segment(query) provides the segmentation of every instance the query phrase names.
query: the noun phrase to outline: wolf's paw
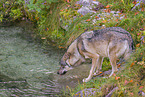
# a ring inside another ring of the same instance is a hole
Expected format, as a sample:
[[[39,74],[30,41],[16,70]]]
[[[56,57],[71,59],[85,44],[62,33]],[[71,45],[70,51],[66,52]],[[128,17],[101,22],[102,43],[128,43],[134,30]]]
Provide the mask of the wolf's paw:
[[[108,76],[110,77],[115,73],[119,72],[118,71],[118,69],[117,69],[113,71],[112,71],[110,75]]]
[[[84,77],[83,82],[87,82],[91,80],[89,78],[85,78]]]
[[[107,79],[110,77],[101,77]]]
[[[93,75],[93,76],[97,76],[103,73],[102,71],[96,71]]]
[[[93,75],[94,76],[96,76],[100,74],[95,72]]]

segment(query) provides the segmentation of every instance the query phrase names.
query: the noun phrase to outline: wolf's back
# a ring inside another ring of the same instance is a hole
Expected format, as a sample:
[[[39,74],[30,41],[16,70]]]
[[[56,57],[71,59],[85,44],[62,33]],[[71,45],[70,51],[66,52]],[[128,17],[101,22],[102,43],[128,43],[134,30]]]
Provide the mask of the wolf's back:
[[[119,33],[121,36],[122,34],[122,39],[123,37],[127,39],[129,44],[130,49],[133,50],[134,49],[133,40],[129,32],[125,30],[120,27],[110,27],[108,28],[97,30],[94,31],[94,34],[98,34],[101,33],[101,34],[111,31]]]

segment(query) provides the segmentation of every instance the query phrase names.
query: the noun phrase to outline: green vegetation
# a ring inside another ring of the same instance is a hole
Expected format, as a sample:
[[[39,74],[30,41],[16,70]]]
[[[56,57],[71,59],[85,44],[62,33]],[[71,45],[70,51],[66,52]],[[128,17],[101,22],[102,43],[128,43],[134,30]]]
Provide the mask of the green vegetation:
[[[62,5],[66,3],[62,0],[28,0],[2,0],[0,3],[0,22],[4,23],[2,24],[8,24],[17,21],[21,21],[23,19],[28,20],[35,24],[37,29],[36,33],[38,37],[39,36],[43,39],[47,39],[47,43],[49,39],[50,41],[48,42],[56,42],[53,44],[57,43],[57,39],[59,42],[61,35],[64,31],[65,30],[61,29],[59,19],[59,14],[58,14],[60,10],[57,9],[61,9]]]
[[[140,91],[141,91],[145,92],[145,85],[144,87],[145,81],[144,77],[145,73],[145,57],[144,59],[145,53],[144,54],[145,48],[144,43],[145,35],[145,14],[143,9],[144,7],[144,5],[141,6],[142,10],[143,11],[138,11],[139,7],[138,9],[134,11],[130,11],[134,4],[133,0],[118,0],[120,1],[114,0],[110,1],[110,0],[100,0],[101,3],[105,4],[106,8],[111,11],[112,10],[114,10],[124,12],[120,14],[122,14],[126,16],[121,20],[114,18],[111,20],[109,20],[111,16],[105,17],[105,20],[100,20],[95,22],[97,23],[93,24],[98,26],[100,25],[106,25],[106,27],[109,27],[118,26],[123,28],[130,32],[134,41],[134,44],[136,49],[130,59],[124,64],[126,64],[123,68],[122,66],[123,69],[119,71],[119,73],[108,79],[101,78],[101,77],[93,79],[89,82],[87,83],[79,84],[75,89],[71,89],[69,88],[67,93],[63,93],[65,94],[63,95],[72,96],[79,91],[80,91],[87,88],[93,88],[100,89],[101,86],[101,91],[102,92],[98,91],[96,97],[101,97],[107,95],[114,87],[118,87],[118,90],[115,91],[112,96],[115,97],[129,97],[133,96],[135,97],[137,96],[142,97]],[[95,16],[99,13],[101,13],[99,10],[98,13],[89,19],[87,24],[82,24],[84,25],[83,27],[79,26],[83,29],[84,26],[90,30],[93,29],[98,29],[98,28],[91,25],[90,20],[94,20],[92,19],[97,17]],[[109,64],[107,60],[106,59],[104,63],[103,61],[104,68],[103,66],[103,71],[104,71],[109,69],[108,64]],[[79,25],[79,23],[78,22],[75,26]],[[107,66],[108,68],[106,69],[105,67]],[[143,38],[141,41],[141,37]],[[120,66],[118,63],[118,67]],[[117,5],[120,4],[120,6]],[[133,2],[131,3],[128,2]]]
[[[82,14],[77,13],[77,9],[78,9],[82,6],[74,2],[78,0],[28,0],[31,2],[27,2],[24,0],[2,0],[0,3],[0,22],[4,23],[10,21],[10,22],[19,21],[23,19],[29,20],[35,24],[36,32],[36,36],[42,39],[43,43],[50,44],[59,48],[65,48],[69,46],[72,41],[82,33],[87,30],[101,29],[98,27],[104,25],[107,27],[117,27],[115,26],[121,27],[128,31],[131,35],[134,41],[134,45],[136,49],[130,60],[126,64],[123,70],[120,70],[118,74],[108,79],[100,78],[96,78],[87,83],[81,84],[73,90],[74,89],[68,89],[71,90],[64,95],[70,94],[67,96],[73,96],[77,92],[83,89],[88,88],[95,88],[99,89],[101,87],[102,91],[97,93],[98,96],[103,96],[109,93],[109,91],[115,87],[120,88],[112,94],[115,96],[140,96],[137,92],[141,91],[145,92],[145,86],[143,86],[145,83],[144,74],[145,76],[145,62],[144,64],[145,58],[144,59],[145,53],[144,54],[145,49],[144,45],[145,33],[145,14],[144,9],[145,5],[143,4],[133,11],[130,9],[137,3],[132,0],[97,0],[106,6],[106,13],[112,11],[120,11],[119,16],[115,18],[112,13],[106,16],[101,16],[102,19],[92,22],[93,20],[98,18],[98,14],[104,13],[100,10],[95,14],[80,15]],[[110,69],[110,66],[108,66],[108,60],[105,60],[104,64],[103,62],[103,71]],[[124,15],[123,19],[119,18]],[[137,10],[141,8],[141,12]],[[106,66],[109,68],[104,68]]]
[[[80,91],[87,88],[95,88],[99,90],[101,86],[101,91],[98,91],[96,97],[103,97],[109,93],[113,88],[118,87],[118,91],[117,89],[113,94],[112,97],[129,97],[133,96],[134,97],[138,97],[136,96],[142,97],[140,93],[139,95],[139,91],[141,91],[145,92],[145,86],[144,88],[145,81],[144,77],[145,73],[145,60],[144,56],[145,56],[144,50],[145,52],[145,48],[144,46],[140,46],[142,47],[138,48],[132,56],[130,60],[126,63],[125,67],[120,67],[122,68],[117,75],[113,75],[112,77],[107,79],[108,78],[96,77],[96,78],[91,80],[91,81],[86,83],[80,84],[74,89],[69,89],[68,94],[67,93],[64,95],[71,96],[72,96],[79,91]]]
[[[117,17],[114,17],[112,13],[110,13],[110,15],[100,17],[103,18],[94,22],[91,21],[98,18],[97,16],[98,14],[102,14],[102,11],[97,11],[97,13],[95,14],[88,14],[84,16],[77,13],[77,10],[82,6],[74,3],[78,0],[66,0],[68,1],[62,0],[29,0],[29,2],[25,0],[2,0],[0,3],[0,21],[3,22],[12,22],[24,19],[29,20],[35,24],[36,31],[35,32],[36,36],[40,36],[38,37],[43,40],[43,43],[50,44],[56,46],[60,48],[64,48],[68,46],[72,41],[82,33],[87,30],[101,29],[97,26],[100,26],[104,25],[107,27],[118,26],[122,27],[132,33],[135,41],[137,39],[136,34],[138,33],[139,29],[144,27],[143,26],[144,18],[143,19],[144,14],[143,11],[138,12],[138,11],[134,12],[130,12],[131,8],[134,6],[135,2],[132,1],[134,0],[118,0],[120,1],[114,0],[111,1],[107,0],[100,0],[100,2],[106,6],[107,10],[108,13],[112,10],[124,12]],[[122,16],[125,15],[125,17],[121,20],[118,18]],[[141,27],[135,28],[134,25],[137,25]],[[142,4],[141,8],[145,7]],[[133,17],[133,22],[132,20]]]
[[[99,0],[97,1],[101,1],[99,2],[107,6],[108,5],[114,5],[112,6],[111,7],[112,10],[117,10],[118,12],[118,10],[122,12],[129,12],[136,2],[133,0],[110,0],[112,1],[106,0]]]

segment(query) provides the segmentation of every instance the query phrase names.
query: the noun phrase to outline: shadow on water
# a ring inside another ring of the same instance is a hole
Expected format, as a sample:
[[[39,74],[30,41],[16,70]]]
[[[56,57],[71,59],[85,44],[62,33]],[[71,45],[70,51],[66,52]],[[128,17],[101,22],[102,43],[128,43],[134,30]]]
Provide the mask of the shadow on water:
[[[19,27],[15,26],[7,27],[0,27],[0,96],[30,96],[41,96],[45,97],[51,96],[53,97],[58,96],[62,96],[61,92],[62,88],[68,86],[73,88],[74,87],[78,84],[78,81],[82,81],[83,78],[87,76],[89,71],[88,66],[89,65],[84,65],[81,67],[77,67],[76,69],[72,70],[65,75],[63,76],[57,75],[56,73],[59,68],[59,61],[62,56],[64,52],[64,51],[57,49],[53,47],[49,46],[47,48],[43,46],[39,43],[35,43],[32,37],[31,36],[32,30],[29,30],[29,28],[33,27],[28,25],[32,25],[30,24],[26,24],[27,26],[26,28]],[[83,71],[80,71],[80,68],[84,68]],[[24,29],[28,29],[28,30],[24,30]],[[21,25],[25,23],[20,24]]]

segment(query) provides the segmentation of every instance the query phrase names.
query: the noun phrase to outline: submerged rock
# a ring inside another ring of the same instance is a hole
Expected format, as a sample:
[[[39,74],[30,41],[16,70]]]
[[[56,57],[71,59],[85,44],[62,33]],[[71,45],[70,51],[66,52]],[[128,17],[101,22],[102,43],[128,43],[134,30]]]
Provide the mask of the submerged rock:
[[[85,89],[80,91],[76,93],[73,97],[86,97],[95,96],[97,94],[95,93],[99,91],[99,90],[95,88],[87,88],[89,89]]]

